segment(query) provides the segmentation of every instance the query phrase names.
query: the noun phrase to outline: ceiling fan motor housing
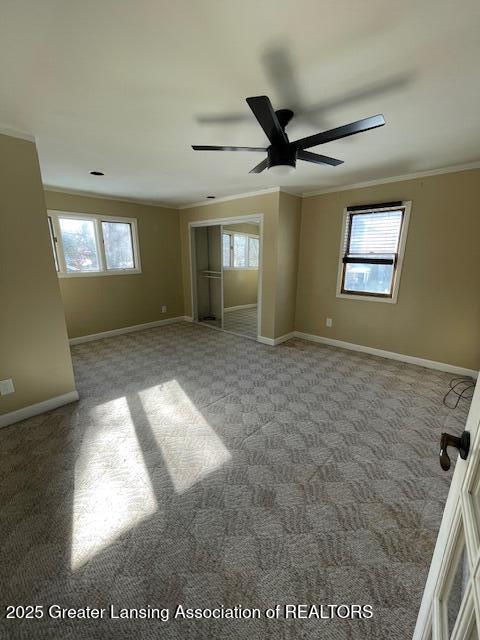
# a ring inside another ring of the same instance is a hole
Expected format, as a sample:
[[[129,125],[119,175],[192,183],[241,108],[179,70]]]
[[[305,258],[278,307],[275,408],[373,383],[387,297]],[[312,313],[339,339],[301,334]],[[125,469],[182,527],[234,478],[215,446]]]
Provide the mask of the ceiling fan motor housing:
[[[268,167],[269,169],[275,166],[281,165],[286,166],[296,167],[296,150],[293,146],[287,145],[272,145],[267,149],[268,159]]]

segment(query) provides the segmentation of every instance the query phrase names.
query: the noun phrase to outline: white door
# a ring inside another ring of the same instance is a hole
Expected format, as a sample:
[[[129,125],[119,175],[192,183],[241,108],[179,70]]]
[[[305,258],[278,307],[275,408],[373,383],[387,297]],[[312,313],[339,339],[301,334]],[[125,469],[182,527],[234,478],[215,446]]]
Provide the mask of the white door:
[[[480,629],[480,427],[480,384],[477,384],[464,430],[470,434],[470,449],[465,461],[458,456],[432,560],[414,633],[414,640],[478,640]],[[461,437],[462,433],[456,433],[452,436]],[[454,449],[450,448],[447,451],[451,454]]]

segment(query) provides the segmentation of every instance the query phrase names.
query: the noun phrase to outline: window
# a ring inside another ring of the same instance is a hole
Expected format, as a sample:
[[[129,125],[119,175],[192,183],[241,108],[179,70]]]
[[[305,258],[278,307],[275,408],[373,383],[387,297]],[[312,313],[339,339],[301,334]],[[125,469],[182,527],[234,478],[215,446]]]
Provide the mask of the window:
[[[102,228],[105,251],[106,265],[107,269],[133,269],[135,265],[134,260],[133,237],[132,232],[131,223],[102,221]]]
[[[231,267],[231,234],[224,233],[222,237],[223,267]]]
[[[337,297],[346,297],[396,302],[409,218],[410,203],[397,202],[383,204],[348,207],[345,212],[341,246],[337,293]]]
[[[113,274],[137,273],[141,272],[138,247],[137,225],[135,219],[119,218],[98,215],[76,214],[58,211],[49,211],[48,218],[55,264],[59,277],[71,277]]]
[[[99,271],[99,266],[98,251],[95,230],[95,223],[90,220],[79,220],[68,218],[59,218],[59,223],[65,266],[67,272],[80,272]]]
[[[254,235],[242,233],[230,232],[224,232],[222,238],[223,267],[227,269],[258,269],[259,263],[259,237]]]
[[[258,268],[259,262],[259,238],[248,236],[248,267]]]
[[[245,268],[247,265],[247,236],[238,234],[233,234],[233,266],[236,268]]]
[[[48,221],[51,243],[54,260],[55,268],[57,272],[59,271],[59,267],[57,253],[55,237],[53,226],[52,218],[48,215]]]

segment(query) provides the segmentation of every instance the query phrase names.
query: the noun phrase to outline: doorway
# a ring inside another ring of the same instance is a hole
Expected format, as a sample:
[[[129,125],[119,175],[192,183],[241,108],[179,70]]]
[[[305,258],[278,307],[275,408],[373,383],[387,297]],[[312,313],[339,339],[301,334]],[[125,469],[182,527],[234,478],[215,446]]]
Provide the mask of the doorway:
[[[263,216],[257,215],[231,219],[213,220],[190,224],[190,247],[192,274],[192,320],[197,323],[253,339],[257,339],[260,334],[262,305],[261,294]]]

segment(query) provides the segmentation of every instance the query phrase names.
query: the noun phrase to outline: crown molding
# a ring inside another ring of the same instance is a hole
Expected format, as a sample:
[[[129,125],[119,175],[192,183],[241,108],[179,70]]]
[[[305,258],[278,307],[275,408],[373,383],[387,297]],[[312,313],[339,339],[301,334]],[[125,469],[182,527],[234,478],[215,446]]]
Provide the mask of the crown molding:
[[[472,170],[480,168],[480,160],[476,162],[417,172],[390,177],[326,188],[318,190],[306,192],[299,194],[280,187],[273,187],[252,192],[248,192],[220,198],[213,200],[204,201],[178,206],[177,209],[183,210],[195,207],[205,206],[269,193],[282,192],[303,199],[325,194],[378,185],[411,180],[421,178],[445,174]]]
[[[230,196],[223,197],[205,201],[205,200],[189,204],[182,205],[178,207],[179,210],[183,210],[191,208],[203,206],[212,205],[223,202],[246,198],[261,195],[272,193],[280,192],[281,188],[277,186],[251,192],[247,192]]]
[[[3,135],[20,139],[35,143],[36,142],[35,137],[31,134],[23,131],[1,126],[0,124],[0,134]]]
[[[178,210],[178,207],[154,201],[144,200],[126,197],[113,196],[87,191],[83,191],[66,188],[53,187],[45,184],[43,186],[45,192],[51,192],[69,195],[76,195],[82,197],[102,199],[141,205],[146,206],[165,208],[172,210]]]
[[[480,161],[472,163],[447,167],[438,169],[421,171],[414,173],[362,182],[341,186],[331,187],[319,190],[306,192],[302,193],[301,198],[308,198],[329,193],[332,193],[354,189],[403,181],[427,177],[476,169],[480,168]]]
[[[44,185],[44,190],[57,193],[110,200],[147,206],[158,207],[174,210],[183,210],[262,195],[281,192],[303,199],[336,192],[410,180],[457,172],[480,169],[480,161],[477,162],[418,172],[396,176],[332,187],[301,193],[296,193],[278,186],[228,196],[181,205],[173,205],[155,201],[101,194],[93,192]],[[35,142],[35,138],[26,133],[0,128],[0,134],[8,135]]]
[[[296,193],[292,191],[286,189],[282,187],[280,187],[279,190],[282,194],[283,193],[296,197],[301,198],[304,196],[300,193]]]

